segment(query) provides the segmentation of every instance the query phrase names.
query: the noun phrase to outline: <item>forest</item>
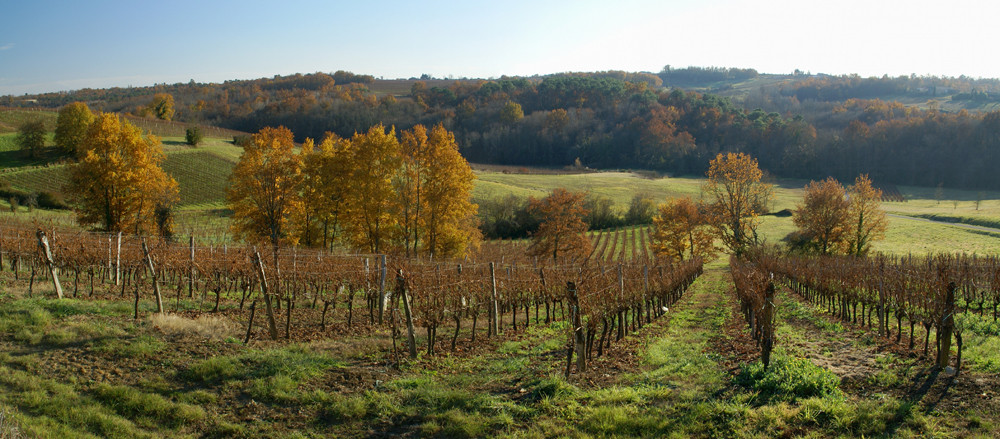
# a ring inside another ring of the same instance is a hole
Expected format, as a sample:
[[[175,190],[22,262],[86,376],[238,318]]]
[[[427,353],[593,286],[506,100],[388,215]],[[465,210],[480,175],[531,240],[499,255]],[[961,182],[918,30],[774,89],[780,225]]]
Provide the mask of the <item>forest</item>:
[[[697,68],[678,69],[668,66],[656,74],[614,71],[476,80],[413,79],[387,80],[346,72],[304,74],[210,84],[192,82],[136,88],[89,89],[24,97],[35,102],[9,96],[0,98],[0,105],[55,107],[82,100],[95,110],[142,114],[155,94],[170,94],[175,103],[174,121],[209,124],[249,132],[276,125],[290,128],[300,143],[307,137],[322,138],[327,130],[345,138],[381,123],[403,130],[419,124],[430,126],[440,123],[454,134],[463,154],[470,162],[558,167],[574,164],[601,169],[627,168],[652,170],[677,175],[703,174],[710,159],[720,152],[742,152],[758,158],[763,169],[775,177],[818,179],[832,176],[846,182],[864,172],[877,183],[972,189],[998,189],[1000,182],[992,176],[1000,158],[993,153],[1000,142],[1000,111],[945,110],[935,101],[945,95],[956,104],[990,103],[1000,90],[997,80],[929,77],[867,78],[796,73],[741,96],[725,96],[734,84],[762,77],[753,69]]]

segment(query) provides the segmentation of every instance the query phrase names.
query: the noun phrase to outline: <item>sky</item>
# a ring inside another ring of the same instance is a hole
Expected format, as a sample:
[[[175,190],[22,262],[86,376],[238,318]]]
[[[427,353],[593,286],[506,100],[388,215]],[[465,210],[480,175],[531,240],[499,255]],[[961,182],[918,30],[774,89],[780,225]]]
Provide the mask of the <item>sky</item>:
[[[664,67],[708,66],[754,68],[763,73],[790,73],[796,69],[816,73],[880,76],[918,75],[1000,77],[995,19],[1000,11],[1000,2],[963,0],[941,1],[849,0],[827,1],[797,0],[624,0],[370,1],[101,1],[0,0],[0,96],[97,88],[138,86],[194,81],[203,83],[301,73],[348,71],[389,79],[419,76],[484,78],[580,71],[617,70],[659,72]]]

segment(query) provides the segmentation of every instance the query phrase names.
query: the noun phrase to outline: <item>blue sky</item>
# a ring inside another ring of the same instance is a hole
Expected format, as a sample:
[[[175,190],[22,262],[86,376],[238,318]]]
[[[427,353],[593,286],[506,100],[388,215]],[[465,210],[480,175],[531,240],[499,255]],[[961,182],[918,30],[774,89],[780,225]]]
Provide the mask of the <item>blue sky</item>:
[[[0,95],[177,82],[217,82],[295,73],[344,70],[388,78],[419,76],[423,72],[439,77],[490,77],[601,70],[658,71],[665,65],[751,67],[765,73],[788,73],[797,68],[815,73],[878,75],[925,74],[1000,78],[1000,57],[996,57],[994,20],[1000,8],[987,1],[765,0],[751,2],[730,0],[658,1],[641,0],[591,1],[313,1],[84,1],[0,0]]]

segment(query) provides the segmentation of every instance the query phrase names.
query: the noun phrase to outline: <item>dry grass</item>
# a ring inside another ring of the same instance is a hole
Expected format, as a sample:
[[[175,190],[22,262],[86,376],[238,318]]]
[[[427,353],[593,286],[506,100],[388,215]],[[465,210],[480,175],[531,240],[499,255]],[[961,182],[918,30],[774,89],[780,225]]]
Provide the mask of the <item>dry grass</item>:
[[[202,316],[192,319],[176,315],[164,314],[153,314],[150,318],[151,324],[165,334],[169,335],[190,336],[214,340],[221,340],[239,335],[235,325],[227,319],[215,316]]]

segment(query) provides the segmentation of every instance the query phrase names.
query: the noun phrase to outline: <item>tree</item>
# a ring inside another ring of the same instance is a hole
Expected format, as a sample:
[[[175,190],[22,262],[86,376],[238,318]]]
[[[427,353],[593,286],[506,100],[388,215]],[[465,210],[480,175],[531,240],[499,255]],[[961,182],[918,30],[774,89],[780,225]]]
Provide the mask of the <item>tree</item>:
[[[469,247],[475,247],[480,239],[480,234],[477,224],[477,205],[471,202],[473,183],[476,177],[468,163],[460,153],[454,135],[448,131],[439,123],[431,131],[427,141],[426,179],[423,186],[426,207],[424,211],[424,232],[423,249],[432,255],[449,256],[463,255]]]
[[[29,157],[33,159],[40,158],[44,148],[45,144],[46,131],[44,123],[40,120],[29,120],[20,124],[16,138],[16,141],[23,152]]]
[[[638,193],[633,196],[630,202],[629,206],[624,218],[626,224],[634,225],[639,224],[649,224],[652,220],[657,210],[652,197],[648,194],[644,193]]]
[[[399,224],[403,246],[407,255],[416,254],[421,250],[432,255],[451,256],[462,254],[470,244],[474,245],[480,240],[475,215],[478,207],[471,202],[471,193],[475,176],[467,162],[460,154],[453,134],[447,131],[440,123],[428,133],[425,127],[418,125],[402,133],[401,152],[402,158],[400,171],[394,180],[398,195],[397,209],[401,220]]]
[[[174,99],[172,95],[167,93],[156,93],[154,96],[148,107],[154,116],[158,119],[169,121],[174,117]]]
[[[203,136],[199,127],[193,126],[186,129],[185,136],[185,140],[188,145],[194,146],[198,146],[201,142],[203,140]]]
[[[571,192],[563,188],[556,188],[548,197],[541,199],[529,199],[529,209],[542,220],[538,230],[532,235],[532,243],[528,250],[529,255],[546,257],[551,255],[553,262],[559,262],[560,255],[571,260],[584,257],[588,254],[591,248],[591,242],[586,233],[588,226],[584,220],[588,214],[583,204],[586,193],[579,193]]]
[[[873,187],[867,174],[857,176],[854,185],[850,187],[850,206],[849,213],[850,221],[848,241],[849,253],[858,256],[866,255],[870,249],[872,242],[883,239],[888,228],[888,223],[886,215],[881,206],[882,191]]]
[[[366,134],[356,133],[351,139],[349,160],[350,180],[346,200],[346,212],[343,223],[349,242],[354,248],[363,249],[373,253],[379,253],[388,249],[398,219],[392,213],[396,195],[392,182],[400,168],[399,143],[394,130],[386,131],[384,126],[380,124],[372,127]]]
[[[54,143],[65,151],[71,154],[76,154],[87,135],[88,128],[94,119],[94,115],[85,103],[81,102],[76,102],[65,105],[58,111],[57,125],[55,130]]]
[[[501,110],[500,115],[500,121],[505,124],[511,125],[519,121],[524,118],[524,113],[520,104],[512,101],[508,101]]]
[[[666,203],[659,205],[656,216],[652,218],[653,226],[651,237],[651,247],[658,256],[669,258],[676,261],[682,261],[686,258],[701,257],[706,260],[714,259],[717,252],[714,242],[715,236],[707,222],[708,218],[702,214],[700,206],[689,197],[671,199]]]
[[[350,142],[331,133],[327,133],[323,140],[314,149],[312,139],[306,139],[302,147],[303,162],[303,176],[301,193],[304,204],[303,215],[299,228],[300,242],[308,246],[321,244],[325,249],[336,234],[344,208],[348,190],[350,174]]]
[[[757,205],[765,205],[769,186],[761,182],[763,174],[758,165],[757,160],[743,153],[720,153],[710,163],[710,167],[706,174],[708,179],[704,187],[706,192],[714,197],[715,201],[711,208],[712,222],[723,242],[735,255],[741,256],[749,245],[758,243],[756,228],[759,223]]]
[[[95,118],[78,150],[79,162],[70,168],[70,181],[67,191],[76,203],[77,221],[83,225],[98,225],[101,230],[113,232],[158,233],[155,209],[171,206],[178,201],[178,186],[175,180],[166,174],[160,166],[165,156],[158,138],[150,135],[144,137],[138,128],[114,114],[102,113]]]
[[[299,217],[304,205],[298,193],[302,176],[302,159],[293,152],[294,144],[292,131],[284,127],[265,127],[255,134],[246,146],[229,178],[229,185],[226,196],[233,213],[231,228],[237,239],[253,241],[260,239],[266,240],[276,249],[283,244],[295,244],[297,240],[293,225],[293,219]]]
[[[846,197],[845,188],[835,179],[830,177],[820,182],[812,181],[806,186],[802,205],[797,206],[792,220],[800,230],[801,235],[812,241],[821,254],[828,254],[832,252],[846,250],[848,233],[850,228],[850,203]]]

